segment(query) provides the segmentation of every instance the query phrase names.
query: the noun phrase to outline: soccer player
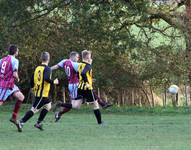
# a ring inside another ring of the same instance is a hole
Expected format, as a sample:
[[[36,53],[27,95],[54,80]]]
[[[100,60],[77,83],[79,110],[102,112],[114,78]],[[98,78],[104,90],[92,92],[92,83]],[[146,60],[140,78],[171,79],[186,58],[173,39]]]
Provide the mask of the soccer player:
[[[0,105],[1,105],[6,101],[8,97],[12,95],[17,101],[16,101],[14,109],[10,121],[18,127],[17,116],[20,108],[24,99],[24,96],[19,89],[15,84],[15,79],[18,83],[20,80],[18,75],[19,61],[16,57],[18,56],[19,50],[16,45],[10,45],[9,50],[8,48],[9,53],[10,54],[4,57],[0,60]]]
[[[79,54],[76,52],[72,52],[70,53],[70,57],[69,59],[65,59],[58,63],[58,64],[51,67],[52,70],[55,70],[59,68],[63,68],[68,79],[68,84],[69,82],[68,86],[69,94],[71,100],[76,98],[77,97],[78,81],[79,83],[78,74],[78,63],[77,63],[79,59]]]
[[[78,63],[77,63],[79,59],[79,54],[76,52],[72,52],[70,53],[70,57],[69,59],[65,59],[60,62],[56,65],[52,66],[51,69],[54,70],[59,68],[63,68],[68,79],[68,87],[70,99],[72,101],[73,99],[74,101],[77,96],[78,82],[79,84],[78,73]],[[61,115],[71,110],[71,108],[68,108],[64,107],[62,111],[58,112],[55,113],[55,115],[56,123],[61,117]],[[62,104],[61,105],[62,107]]]
[[[70,53],[70,57],[69,59],[65,59],[60,62],[56,65],[52,66],[51,69],[54,70],[59,68],[63,68],[64,69],[68,79],[69,85],[68,83],[68,87],[70,98],[71,101],[76,99],[77,98],[77,94],[79,79],[78,69],[79,63],[77,63],[79,60],[79,53],[74,51]],[[72,109],[64,107],[60,112],[56,112],[55,115],[56,122],[60,119],[63,114],[71,110]],[[104,108],[110,107],[112,105],[107,103],[96,95],[95,95],[98,100],[98,103]],[[62,104],[61,105],[62,107]]]
[[[94,113],[96,117],[97,121],[98,124],[102,124],[101,115],[99,108],[99,104],[97,100],[96,101],[95,96],[93,92],[93,86],[92,69],[92,63],[91,52],[87,50],[83,50],[85,51],[82,51],[82,58],[83,62],[79,64],[78,68],[79,78],[78,90],[77,93],[78,97],[74,100],[72,100],[72,103],[66,103],[62,104],[62,106],[68,109],[75,108],[79,109],[82,103],[84,98],[88,103],[93,104],[94,108]]]
[[[59,83],[58,79],[52,80],[51,77],[51,68],[49,67],[48,66],[50,60],[50,56],[48,52],[42,52],[41,57],[42,64],[36,67],[36,68],[32,77],[31,82],[31,86],[35,95],[35,102],[34,102],[32,107],[19,122],[19,127],[18,131],[21,132],[24,124],[25,123],[36,113],[40,110],[41,110],[37,123],[33,126],[41,130],[43,130],[41,121],[42,122],[43,121],[46,115],[51,108],[51,102],[49,98],[50,88],[51,88],[51,84],[57,84]]]

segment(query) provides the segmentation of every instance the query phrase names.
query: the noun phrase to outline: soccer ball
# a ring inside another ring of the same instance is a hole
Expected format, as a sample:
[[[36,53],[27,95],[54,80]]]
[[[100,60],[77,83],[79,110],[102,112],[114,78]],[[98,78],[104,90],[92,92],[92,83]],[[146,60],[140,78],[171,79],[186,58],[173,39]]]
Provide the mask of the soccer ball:
[[[172,94],[177,94],[179,90],[179,87],[176,85],[172,85],[168,88],[168,92]]]

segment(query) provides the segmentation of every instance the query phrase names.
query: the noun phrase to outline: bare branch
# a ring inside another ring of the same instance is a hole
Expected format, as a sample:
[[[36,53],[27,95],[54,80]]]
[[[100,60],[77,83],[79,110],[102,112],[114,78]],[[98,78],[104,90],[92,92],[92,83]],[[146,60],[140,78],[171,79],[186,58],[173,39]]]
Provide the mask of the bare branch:
[[[151,16],[151,18],[161,19],[165,21],[169,24],[176,28],[181,29],[181,30],[185,28],[184,19],[183,15],[176,12],[171,12],[169,8],[169,10],[161,9],[160,9],[159,5],[156,9],[156,7],[149,6],[151,7],[147,7],[146,11],[145,9],[145,13],[146,13]],[[131,1],[133,0],[124,0],[128,6],[131,5],[131,6],[135,3]],[[186,4],[184,3],[186,2],[181,0],[180,5]]]
[[[162,19],[168,23],[168,24],[172,25],[172,26],[177,28],[180,29],[184,28],[185,26],[183,18],[180,16],[181,15],[177,13],[175,14],[167,12],[164,12],[158,9],[154,8],[149,8],[151,9],[147,9],[147,13],[150,14],[152,18],[158,18]]]
[[[148,45],[151,40],[151,38],[147,35],[147,31],[145,31],[145,27],[140,25],[136,23],[135,25],[141,29],[140,31],[142,31],[145,36],[147,40],[147,44],[146,42],[147,46],[148,46]]]
[[[168,29],[164,29],[162,30],[154,27],[154,26],[150,27],[155,31],[158,32],[163,35],[170,38],[180,38],[182,36],[176,36],[170,35],[164,32]]]
[[[49,14],[57,8],[63,5],[64,6],[66,6],[70,4],[70,1],[68,0],[61,0],[61,1],[50,8],[46,8],[40,11],[41,12],[45,12],[39,15],[35,16],[34,17],[24,21],[25,22],[20,22],[22,23],[12,25],[11,27],[17,27],[22,26],[35,20],[39,20],[38,19]]]

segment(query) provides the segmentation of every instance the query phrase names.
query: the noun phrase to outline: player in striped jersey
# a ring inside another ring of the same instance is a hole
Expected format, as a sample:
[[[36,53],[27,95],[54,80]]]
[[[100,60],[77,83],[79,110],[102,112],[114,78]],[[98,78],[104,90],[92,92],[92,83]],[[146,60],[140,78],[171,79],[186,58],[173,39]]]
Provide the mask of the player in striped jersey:
[[[31,86],[33,89],[34,94],[35,96],[35,100],[32,107],[19,122],[19,132],[22,132],[22,128],[24,124],[25,123],[36,113],[40,110],[41,110],[37,123],[34,126],[39,129],[42,130],[43,130],[41,122],[43,121],[46,115],[51,108],[51,102],[49,98],[50,89],[52,84],[57,84],[59,83],[58,79],[52,80],[51,77],[52,76],[51,69],[48,65],[49,64],[50,56],[48,52],[44,52],[41,54],[41,58],[42,64],[38,66],[37,66],[32,77],[31,82]]]
[[[101,114],[99,108],[99,104],[93,92],[93,85],[92,68],[92,63],[91,52],[86,50],[82,51],[82,58],[83,62],[81,63],[79,63],[78,69],[79,77],[78,94],[77,98],[74,101],[73,99],[71,104],[69,103],[62,104],[62,106],[68,108],[68,109],[75,108],[79,109],[81,105],[82,104],[84,99],[89,103],[93,105],[94,109],[94,113],[96,117],[97,121],[98,124],[102,124]]]
[[[18,54],[19,50],[16,45],[10,45],[9,50],[9,55],[8,55],[4,57],[0,60],[0,105],[1,105],[6,101],[8,97],[12,95],[13,97],[17,99],[10,121],[13,123],[18,127],[17,118],[18,113],[22,103],[24,99],[24,96],[19,89],[15,84],[15,79],[18,83],[20,80],[18,75],[19,61],[16,57]]]
[[[71,102],[77,98],[77,93],[79,81],[79,77],[78,68],[80,63],[76,63],[79,61],[79,53],[74,51],[70,53],[70,58],[68,59],[63,59],[62,61],[55,65],[51,67],[52,70],[56,70],[56,69],[60,68],[64,69],[66,75],[68,79],[68,88]],[[71,110],[71,109],[65,107],[60,111],[55,113],[55,120],[56,122],[60,119],[63,114]],[[97,98],[99,104],[104,108],[106,108],[112,106],[111,104],[107,103],[99,97],[96,95],[95,94],[96,100]],[[61,106],[63,105],[61,104],[60,104]]]

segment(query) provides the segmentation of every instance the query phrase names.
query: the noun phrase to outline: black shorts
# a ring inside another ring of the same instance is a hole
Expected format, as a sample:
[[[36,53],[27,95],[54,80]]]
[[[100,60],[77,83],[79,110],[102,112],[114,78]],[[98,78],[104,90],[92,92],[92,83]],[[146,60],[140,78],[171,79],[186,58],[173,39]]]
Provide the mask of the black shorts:
[[[96,101],[95,96],[96,95],[94,95],[92,90],[86,90],[78,89],[78,95],[77,99],[83,99],[87,102],[92,102]]]
[[[40,98],[41,97],[36,97],[34,103],[33,104],[33,108],[37,109],[38,111],[40,109],[47,104],[51,102],[49,99],[50,98],[44,98],[46,97]]]

